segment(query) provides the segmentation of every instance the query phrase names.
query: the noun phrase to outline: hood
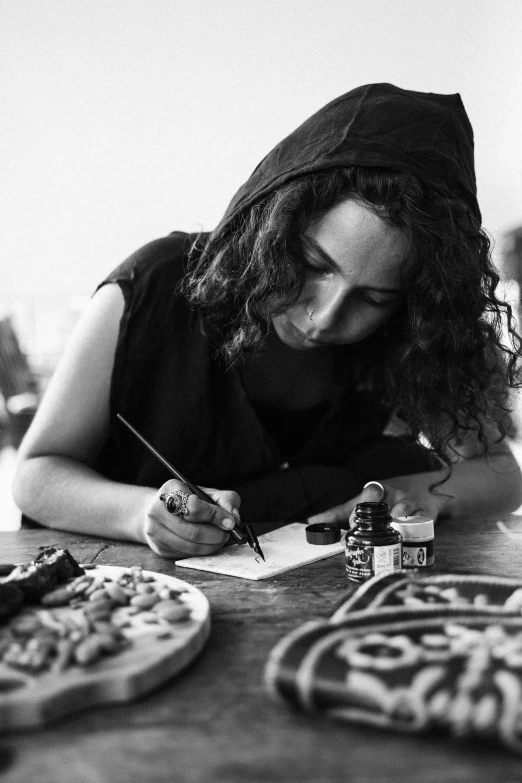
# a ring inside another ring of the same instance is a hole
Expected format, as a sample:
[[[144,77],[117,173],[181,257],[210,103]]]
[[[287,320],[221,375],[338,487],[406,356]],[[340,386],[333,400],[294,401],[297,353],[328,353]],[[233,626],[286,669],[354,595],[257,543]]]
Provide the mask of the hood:
[[[282,141],[261,161],[245,184],[237,191],[217,229],[221,230],[242,212],[283,184],[300,176],[333,168],[352,166],[383,167],[417,175],[420,180],[444,186],[465,201],[476,218],[482,221],[476,195],[473,130],[459,94],[425,93],[401,89],[389,83],[363,85],[332,101],[313,115]]]

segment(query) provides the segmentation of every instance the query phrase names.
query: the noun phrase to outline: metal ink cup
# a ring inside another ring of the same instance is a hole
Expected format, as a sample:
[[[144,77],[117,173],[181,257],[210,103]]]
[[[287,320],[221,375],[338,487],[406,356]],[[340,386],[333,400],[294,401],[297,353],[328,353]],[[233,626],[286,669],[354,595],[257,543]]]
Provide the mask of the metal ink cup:
[[[418,568],[434,566],[434,520],[430,518],[416,515],[396,518],[392,521],[391,526],[401,533],[403,539],[402,558],[402,568]]]

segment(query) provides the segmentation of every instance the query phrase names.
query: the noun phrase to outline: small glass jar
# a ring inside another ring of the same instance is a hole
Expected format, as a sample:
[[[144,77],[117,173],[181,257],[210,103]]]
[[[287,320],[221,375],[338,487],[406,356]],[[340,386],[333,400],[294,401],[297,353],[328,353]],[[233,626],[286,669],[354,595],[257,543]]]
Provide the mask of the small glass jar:
[[[392,527],[392,519],[389,505],[384,502],[364,502],[357,504],[354,521],[354,526],[347,534],[345,538],[345,559],[347,577],[352,581],[363,582],[376,575],[400,570],[402,565],[402,535]]]
[[[415,515],[413,516],[399,517],[394,519],[392,523],[392,527],[402,534],[403,539],[402,568],[416,568],[434,566],[434,520],[424,516]]]

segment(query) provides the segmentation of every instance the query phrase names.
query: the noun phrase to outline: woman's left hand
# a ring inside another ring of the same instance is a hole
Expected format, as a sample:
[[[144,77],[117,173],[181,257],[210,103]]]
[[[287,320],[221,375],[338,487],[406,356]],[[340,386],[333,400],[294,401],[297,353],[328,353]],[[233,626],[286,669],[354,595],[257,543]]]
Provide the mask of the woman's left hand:
[[[440,515],[445,498],[444,495],[431,494],[425,482],[419,482],[422,486],[415,486],[411,476],[394,478],[379,482],[385,489],[384,501],[390,506],[391,517],[399,517],[417,515],[427,516],[435,520]],[[356,505],[362,502],[383,500],[382,493],[378,487],[373,485],[366,488],[359,494],[345,503],[309,518],[307,523],[340,523],[344,527],[352,526]]]

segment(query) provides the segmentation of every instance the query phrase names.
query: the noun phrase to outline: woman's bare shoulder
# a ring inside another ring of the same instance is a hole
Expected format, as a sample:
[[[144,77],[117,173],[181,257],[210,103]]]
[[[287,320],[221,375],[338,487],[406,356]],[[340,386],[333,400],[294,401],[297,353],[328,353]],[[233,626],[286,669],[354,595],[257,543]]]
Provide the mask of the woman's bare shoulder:
[[[90,463],[96,456],[107,434],[109,423],[109,405],[111,381],[120,323],[124,308],[124,297],[119,285],[106,284],[94,294],[75,327],[20,450],[22,458],[46,454],[67,456]]]

